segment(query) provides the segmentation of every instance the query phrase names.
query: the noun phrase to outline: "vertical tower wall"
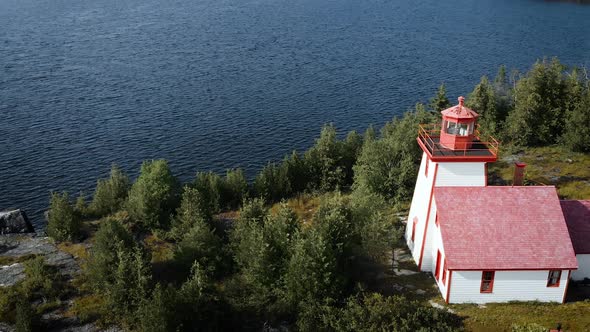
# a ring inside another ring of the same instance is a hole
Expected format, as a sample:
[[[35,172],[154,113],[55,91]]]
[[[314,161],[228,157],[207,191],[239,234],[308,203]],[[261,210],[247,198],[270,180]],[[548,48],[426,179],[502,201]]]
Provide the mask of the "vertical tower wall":
[[[436,215],[433,200],[433,192],[435,187],[454,186],[472,186],[477,187],[487,185],[487,173],[486,162],[433,162],[426,153],[423,153],[422,159],[418,175],[411,205],[408,217],[405,235],[407,244],[417,265],[424,271],[431,271],[434,258],[430,249],[432,238],[427,235],[432,234]],[[417,218],[414,241],[411,240],[412,232],[414,225],[413,218]],[[457,204],[465,204],[465,202],[457,202]]]

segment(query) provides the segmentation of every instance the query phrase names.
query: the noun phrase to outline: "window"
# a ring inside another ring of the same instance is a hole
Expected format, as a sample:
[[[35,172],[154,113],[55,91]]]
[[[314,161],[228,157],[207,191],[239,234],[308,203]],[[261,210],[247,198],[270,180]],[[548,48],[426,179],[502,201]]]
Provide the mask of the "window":
[[[548,278],[547,287],[559,287],[560,284],[561,270],[550,270],[549,273]]]
[[[442,276],[442,280],[443,286],[446,282],[447,269],[446,264],[446,257],[443,261],[443,267]]]
[[[429,161],[428,157],[426,160],[425,169],[425,176],[428,177]]]
[[[437,251],[437,255],[435,271],[435,279],[439,280],[440,272],[441,255],[440,251]]]
[[[438,228],[439,224],[439,221],[438,214],[436,214],[435,217],[435,224]]]
[[[445,126],[445,132],[449,134],[456,135],[458,130],[457,128],[458,124],[454,122],[446,121]]]
[[[415,237],[416,227],[418,222],[418,218],[414,216],[413,221],[411,236],[411,241],[413,242],[415,241]]]
[[[468,129],[469,125],[466,123],[462,123],[457,125],[457,132],[459,136],[468,136]]]
[[[495,272],[496,271],[482,271],[482,278],[480,290],[480,293],[492,293],[494,280]]]

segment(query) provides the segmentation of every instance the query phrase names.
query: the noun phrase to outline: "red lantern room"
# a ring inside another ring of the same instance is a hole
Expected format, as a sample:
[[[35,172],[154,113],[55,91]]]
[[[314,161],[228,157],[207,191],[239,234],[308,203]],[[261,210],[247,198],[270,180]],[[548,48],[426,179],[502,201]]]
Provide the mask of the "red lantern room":
[[[474,133],[475,131],[476,120],[479,115],[474,111],[464,106],[464,97],[458,97],[459,104],[442,111],[442,125],[440,135],[440,144],[445,147],[452,150],[461,150],[470,149],[475,137]]]

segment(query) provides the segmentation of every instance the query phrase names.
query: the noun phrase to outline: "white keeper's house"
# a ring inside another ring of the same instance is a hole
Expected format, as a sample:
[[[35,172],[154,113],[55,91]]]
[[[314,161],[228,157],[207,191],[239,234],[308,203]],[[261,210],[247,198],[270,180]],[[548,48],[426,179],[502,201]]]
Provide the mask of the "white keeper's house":
[[[481,142],[476,129],[477,113],[463,105],[465,99],[460,96],[458,105],[442,111],[442,124],[420,126],[417,140],[423,154],[407,224],[405,236],[413,257],[420,270],[432,272],[443,297],[447,303],[477,303],[537,300],[551,302],[564,302],[570,279],[578,280],[590,277],[590,201],[560,201],[554,186],[522,186],[525,164],[515,164],[514,186],[487,186],[487,164],[497,160],[499,143],[491,137],[488,142]]]

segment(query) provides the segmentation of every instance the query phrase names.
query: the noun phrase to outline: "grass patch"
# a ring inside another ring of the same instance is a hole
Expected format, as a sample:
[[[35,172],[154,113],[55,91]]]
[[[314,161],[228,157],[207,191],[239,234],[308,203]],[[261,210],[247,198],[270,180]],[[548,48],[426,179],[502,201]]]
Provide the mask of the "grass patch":
[[[459,315],[465,317],[464,323],[467,331],[477,331],[488,332],[509,331],[512,324],[536,323],[543,326],[548,329],[556,327],[557,323],[561,323],[564,331],[590,331],[590,301],[584,301],[565,304],[550,303],[528,302],[497,303],[487,304],[483,307],[473,304],[457,304],[449,306]]]
[[[556,186],[560,197],[566,199],[590,199],[590,158],[590,154],[572,152],[558,146],[547,146],[549,147],[528,148],[524,151],[515,155],[503,156],[499,161],[490,164],[490,177],[492,184],[508,185],[512,184],[514,168],[513,160],[524,161],[527,165],[525,178],[526,184],[535,185],[552,185]]]
[[[299,219],[302,223],[307,224],[311,223],[313,216],[319,207],[322,199],[322,196],[310,194],[300,194],[295,197],[288,199],[286,202],[287,206],[293,210],[296,214]],[[272,206],[270,210],[272,214],[275,214],[280,206],[280,203],[277,203]]]
[[[105,306],[105,298],[94,294],[89,295],[83,296],[75,298],[73,303],[71,307],[64,314],[65,317],[77,317],[82,323],[91,322],[96,320],[100,318],[103,313],[103,309]]]
[[[149,234],[151,235],[146,236],[144,240],[145,247],[150,251],[151,255],[151,262],[156,263],[165,262],[173,259],[174,251],[174,245],[164,240],[153,234]]]
[[[88,257],[88,252],[86,247],[84,244],[80,243],[60,242],[62,243],[57,244],[58,249],[60,250],[68,253],[77,259],[81,259],[86,260]]]
[[[16,263],[20,263],[25,262],[29,260],[33,259],[38,255],[32,254],[27,254],[29,255],[17,256],[18,257],[12,256],[0,256],[0,266],[4,266],[11,265]]]

